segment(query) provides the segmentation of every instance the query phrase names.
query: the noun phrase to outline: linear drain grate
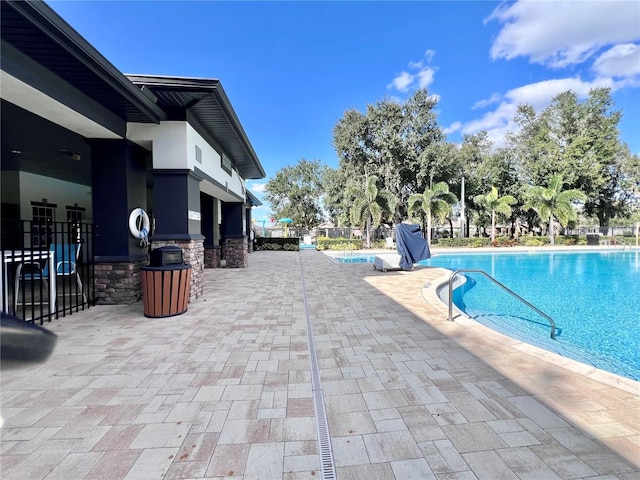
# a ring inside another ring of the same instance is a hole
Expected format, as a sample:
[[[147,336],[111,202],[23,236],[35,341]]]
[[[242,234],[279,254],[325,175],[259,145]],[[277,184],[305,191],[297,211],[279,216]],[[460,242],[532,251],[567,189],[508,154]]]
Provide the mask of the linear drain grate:
[[[301,281],[307,328],[307,335],[311,368],[312,385],[319,449],[321,465],[322,480],[334,480],[337,478],[335,468],[323,395],[319,373],[318,363],[307,296],[301,255],[299,254],[299,258]]]

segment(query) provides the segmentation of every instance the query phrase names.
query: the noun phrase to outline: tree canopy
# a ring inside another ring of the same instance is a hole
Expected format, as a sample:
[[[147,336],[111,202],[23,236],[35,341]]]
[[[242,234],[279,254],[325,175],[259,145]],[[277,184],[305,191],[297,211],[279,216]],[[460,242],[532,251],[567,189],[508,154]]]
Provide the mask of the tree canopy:
[[[574,217],[577,198],[584,218],[595,218],[600,226],[608,226],[612,219],[640,218],[640,159],[621,141],[618,127],[622,114],[614,108],[610,88],[595,88],[584,100],[572,91],[559,93],[547,108],[538,112],[530,105],[520,105],[514,118],[519,130],[507,134],[501,146],[495,147],[485,130],[464,137],[460,144],[448,143],[437,119],[438,98],[420,88],[404,101],[386,99],[367,106],[366,111],[347,110],[334,126],[332,141],[339,160],[338,169],[328,167],[317,160],[300,160],[297,164],[283,168],[267,183],[265,196],[275,215],[291,217],[296,225],[311,228],[327,217],[340,225],[358,219],[362,224],[395,223],[408,219],[419,205],[430,223],[433,217],[443,223],[445,210],[450,224],[457,209],[454,198],[460,194],[463,177],[466,186],[465,205],[478,227],[485,227],[486,212],[491,213],[494,238],[496,214],[510,215],[511,222],[527,223],[530,229],[541,223],[553,225],[554,217],[562,224]],[[436,186],[449,196],[441,204],[429,198]],[[545,205],[550,195],[560,204]],[[381,191],[385,198],[376,200]]]
[[[425,215],[427,220],[426,236],[429,243],[431,242],[432,219],[435,218],[442,222],[449,213],[452,205],[458,201],[455,195],[449,191],[448,185],[444,182],[438,182],[430,188],[428,188],[421,194],[414,194],[409,197],[409,211],[414,212],[416,207],[421,208]]]
[[[537,211],[543,222],[548,222],[550,242],[554,245],[554,218],[563,226],[567,226],[568,222],[576,219],[577,215],[572,203],[586,200],[587,196],[579,190],[575,189],[563,190],[564,181],[561,174],[555,174],[550,179],[547,187],[537,185],[530,187],[527,196],[527,206]]]
[[[347,192],[347,196],[353,198],[351,213],[351,219],[352,225],[366,228],[367,247],[371,247],[371,232],[372,228],[377,228],[380,224],[384,213],[394,210],[394,199],[392,195],[385,191],[378,188],[379,179],[375,176],[370,176],[365,173],[364,181],[357,185],[353,185]]]
[[[521,183],[531,185],[542,185],[553,175],[560,174],[568,188],[581,190],[587,194],[584,206],[584,214],[598,218],[600,226],[608,226],[611,219],[618,215],[625,215],[633,199],[628,189],[629,176],[640,178],[640,171],[625,174],[624,165],[628,163],[630,154],[627,147],[620,141],[618,127],[622,113],[614,110],[609,88],[597,88],[591,90],[587,99],[581,103],[576,93],[569,91],[561,93],[554,98],[550,106],[538,114],[530,105],[520,105],[515,120],[520,127],[519,132],[509,136],[508,140],[521,171]]]
[[[322,199],[324,194],[324,185],[323,180],[327,167],[318,160],[310,160],[300,159],[297,164],[285,167],[277,172],[275,176],[268,181],[265,187],[265,199],[270,203],[273,214],[278,218],[287,217],[293,219],[293,225],[300,226],[308,229],[316,226],[324,219]]]
[[[368,106],[365,114],[352,109],[347,110],[342,118],[338,121],[333,130],[333,144],[340,161],[340,168],[348,177],[364,177],[366,172],[379,178],[385,191],[389,192],[395,199],[396,208],[390,221],[399,222],[406,213],[407,198],[418,188],[418,176],[438,158],[433,147],[444,142],[444,135],[438,124],[435,109],[437,105],[437,98],[429,95],[426,89],[419,89],[403,103],[392,100],[385,100]]]
[[[497,187],[492,186],[491,191],[486,194],[476,196],[476,203],[484,207],[490,212],[491,216],[492,229],[491,234],[491,240],[494,241],[496,234],[496,214],[506,216],[510,216],[512,212],[511,206],[516,204],[517,202],[516,198],[510,195],[499,196]]]

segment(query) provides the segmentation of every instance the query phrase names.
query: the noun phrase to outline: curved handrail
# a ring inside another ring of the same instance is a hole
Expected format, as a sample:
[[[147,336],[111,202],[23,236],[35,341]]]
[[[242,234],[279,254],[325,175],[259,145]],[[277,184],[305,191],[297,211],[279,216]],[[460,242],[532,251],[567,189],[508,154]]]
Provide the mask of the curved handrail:
[[[549,321],[551,328],[550,338],[555,339],[555,321],[549,316],[514,292],[491,276],[482,270],[474,269],[457,269],[450,274],[448,285],[449,283],[449,294],[448,309],[449,307],[448,315],[449,313],[448,321],[453,321],[452,312],[452,300],[453,280],[455,276],[462,272],[469,273],[480,273],[510,294],[528,306]]]

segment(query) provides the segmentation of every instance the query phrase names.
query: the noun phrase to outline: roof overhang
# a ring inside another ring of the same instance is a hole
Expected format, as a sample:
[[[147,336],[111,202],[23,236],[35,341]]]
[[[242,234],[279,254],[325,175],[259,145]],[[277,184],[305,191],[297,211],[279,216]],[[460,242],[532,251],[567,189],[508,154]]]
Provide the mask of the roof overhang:
[[[263,204],[253,193],[248,190],[246,190],[246,195],[248,203],[253,207],[254,206],[262,206]]]
[[[183,119],[188,121],[215,147],[232,160],[243,179],[260,179],[267,176],[219,80],[214,79],[140,75],[127,75],[128,79],[142,91],[156,100],[157,104],[167,113],[169,119]]]
[[[2,70],[18,80],[75,109],[79,101],[69,92],[78,92],[114,116],[125,122],[157,123],[165,118],[166,114],[143,92],[131,83],[126,77],[44,2],[40,1],[1,1],[0,32],[2,40]],[[52,80],[56,85],[55,89],[50,86]],[[28,67],[27,63],[36,67]]]

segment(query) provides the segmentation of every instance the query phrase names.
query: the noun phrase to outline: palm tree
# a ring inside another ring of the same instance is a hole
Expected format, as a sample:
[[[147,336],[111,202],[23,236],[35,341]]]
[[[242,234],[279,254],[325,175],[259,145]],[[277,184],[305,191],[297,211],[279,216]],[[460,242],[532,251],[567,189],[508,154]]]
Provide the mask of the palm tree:
[[[509,217],[512,212],[511,206],[516,204],[517,202],[516,198],[510,195],[499,197],[497,188],[492,186],[490,192],[484,195],[479,195],[475,197],[476,203],[483,206],[491,212],[492,231],[491,232],[491,242],[495,241],[495,236],[496,230],[495,226],[496,222],[496,213]]]
[[[371,230],[378,227],[381,222],[383,214],[386,210],[393,211],[394,205],[394,200],[392,195],[388,192],[377,189],[378,177],[374,176],[368,176],[365,172],[364,182],[364,186],[352,187],[346,192],[348,196],[355,197],[351,207],[351,221],[353,225],[366,226],[367,249],[371,247]]]
[[[564,182],[561,174],[556,174],[551,177],[548,187],[538,186],[531,186],[528,192],[528,200],[525,207],[534,209],[543,221],[549,221],[549,231],[550,243],[554,246],[554,217],[564,227],[571,221],[577,219],[577,214],[572,204],[577,201],[584,201],[587,197],[583,192],[577,189],[562,190]]]
[[[431,232],[432,218],[435,218],[442,223],[451,210],[451,206],[459,200],[453,193],[449,192],[449,188],[446,182],[439,182],[427,189],[421,194],[412,194],[409,198],[409,212],[415,211],[417,205],[420,205],[427,218],[427,240],[430,245],[431,241]]]

